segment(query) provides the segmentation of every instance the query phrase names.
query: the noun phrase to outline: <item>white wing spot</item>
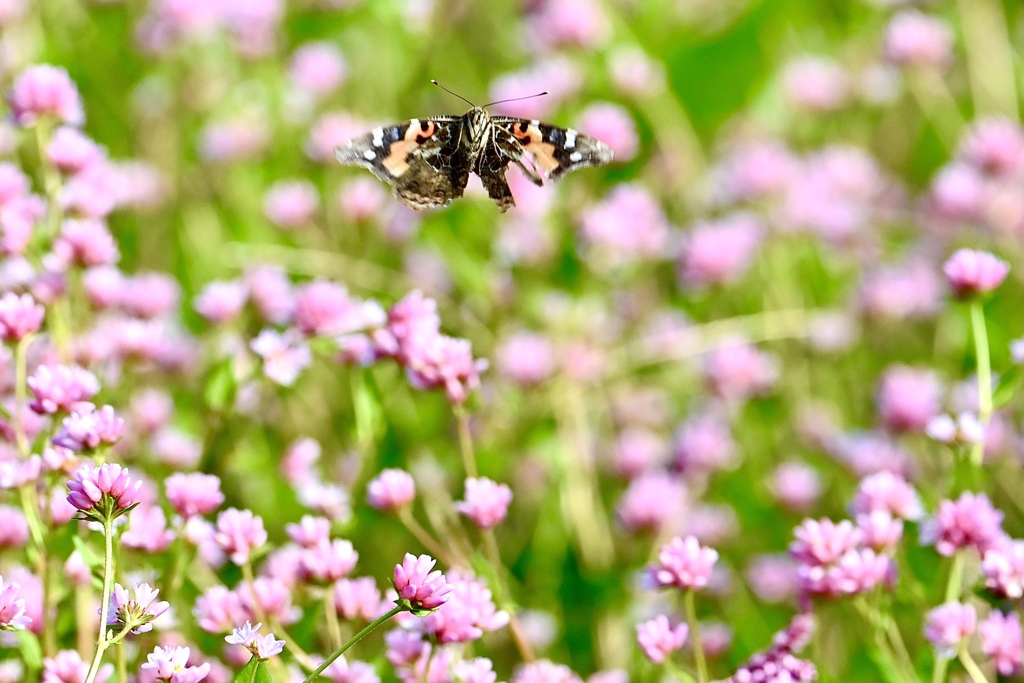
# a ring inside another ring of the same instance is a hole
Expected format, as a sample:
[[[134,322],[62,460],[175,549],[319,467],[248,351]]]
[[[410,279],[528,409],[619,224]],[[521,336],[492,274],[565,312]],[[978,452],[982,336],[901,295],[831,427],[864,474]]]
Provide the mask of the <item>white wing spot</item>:
[[[579,151],[570,153],[569,158],[571,162],[578,162],[582,160],[582,155]]]
[[[383,137],[384,133],[383,128],[377,127],[373,132],[372,144],[376,147],[383,147]]]
[[[530,122],[532,127],[539,127],[540,123],[540,121],[535,119]]]
[[[565,141],[565,148],[569,149],[573,149],[576,144],[576,139],[578,134],[576,130],[570,128],[566,130]]]
[[[376,154],[373,150],[367,149],[363,154],[364,158],[371,161],[376,158]]]

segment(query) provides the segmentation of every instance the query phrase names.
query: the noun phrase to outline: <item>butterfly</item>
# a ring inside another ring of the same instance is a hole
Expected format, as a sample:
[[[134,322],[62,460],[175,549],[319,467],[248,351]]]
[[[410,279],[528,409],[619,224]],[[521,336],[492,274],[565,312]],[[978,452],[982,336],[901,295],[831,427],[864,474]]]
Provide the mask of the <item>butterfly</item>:
[[[368,167],[379,179],[392,185],[399,201],[414,209],[447,206],[453,199],[463,196],[471,171],[479,176],[489,196],[503,213],[516,204],[504,174],[512,162],[536,185],[555,180],[575,169],[606,164],[613,159],[613,151],[604,143],[570,128],[563,128],[535,120],[489,115],[484,107],[472,106],[464,115],[431,117],[380,127],[335,148],[335,156],[341,164]]]

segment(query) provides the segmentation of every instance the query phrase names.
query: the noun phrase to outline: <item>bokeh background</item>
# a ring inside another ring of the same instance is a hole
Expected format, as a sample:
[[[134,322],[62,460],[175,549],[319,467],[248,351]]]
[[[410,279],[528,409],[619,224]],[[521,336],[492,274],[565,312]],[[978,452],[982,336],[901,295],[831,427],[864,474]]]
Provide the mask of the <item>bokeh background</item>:
[[[366,506],[365,483],[385,466],[411,470],[418,483],[417,517],[440,536],[473,537],[453,527],[449,504],[461,495],[463,470],[454,411],[443,392],[416,391],[396,366],[339,363],[336,347],[314,344],[313,364],[288,388],[266,381],[246,345],[266,323],[250,310],[218,324],[196,310],[195,300],[213,281],[247,281],[260,263],[278,266],[296,283],[326,278],[388,306],[416,288],[437,300],[445,333],[468,339],[490,367],[465,405],[481,473],[512,486],[516,502],[497,535],[523,618],[543,654],[582,673],[623,667],[638,681],[659,678],[635,645],[634,623],[672,606],[640,586],[640,572],[661,542],[677,533],[693,533],[723,554],[714,584],[699,603],[719,678],[764,645],[797,609],[791,562],[784,556],[795,526],[805,516],[842,518],[860,476],[889,468],[913,477],[928,507],[970,482],[1005,510],[1010,534],[1021,528],[1020,409],[1006,388],[987,443],[988,465],[972,479],[956,478],[951,448],[922,434],[928,417],[974,409],[974,350],[966,308],[949,300],[940,265],[960,245],[993,250],[1012,265],[1010,278],[986,306],[993,369],[1012,380],[1011,340],[1023,334],[1020,272],[1024,216],[1024,164],[1002,173],[1000,152],[1017,164],[1024,8],[1013,1],[587,0],[363,0],[0,0],[0,80],[5,90],[27,65],[44,62],[65,67],[85,100],[85,131],[117,161],[122,207],[108,217],[124,273],[167,272],[181,288],[172,324],[189,350],[184,373],[137,372],[108,390],[107,403],[127,405],[147,387],[169,392],[175,403],[171,430],[163,443],[135,439],[120,451],[156,478],[175,470],[175,457],[222,477],[229,503],[254,509],[277,541],[310,505],[279,473],[283,456],[300,439],[316,440],[328,482],[338,487],[337,528],[361,550],[361,573],[384,577],[402,552],[424,550],[394,519]],[[431,77],[476,103],[548,90],[550,95],[491,109],[574,127],[607,141],[617,160],[538,190],[509,173],[519,207],[501,216],[473,180],[465,198],[442,210],[416,213],[398,205],[370,173],[334,164],[330,148],[379,124],[465,111],[466,104],[429,84]],[[920,631],[923,612],[940,601],[943,565],[907,531],[894,607],[922,667],[931,658]],[[821,632],[811,655],[825,680],[878,681],[850,604],[822,604]],[[40,168],[33,140],[7,124],[0,129],[0,151],[32,172]],[[492,634],[481,645],[505,678],[518,660],[505,634]],[[298,639],[317,630],[312,609],[294,630]]]

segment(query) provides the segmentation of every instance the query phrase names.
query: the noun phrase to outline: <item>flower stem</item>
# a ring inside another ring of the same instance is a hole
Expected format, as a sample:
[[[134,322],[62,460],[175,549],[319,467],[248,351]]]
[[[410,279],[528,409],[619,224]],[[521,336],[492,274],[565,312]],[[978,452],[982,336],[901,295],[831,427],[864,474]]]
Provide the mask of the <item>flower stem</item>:
[[[19,340],[15,350],[15,413],[13,420],[18,451],[22,458],[27,458],[31,455],[23,420],[23,413],[27,403],[27,350],[34,337],[31,333]]]
[[[509,614],[509,627],[511,635],[522,658],[528,663],[535,661],[535,655],[531,645],[523,633],[511,596],[511,591],[505,577],[503,564],[500,558],[500,551],[493,530],[489,528],[483,531],[485,551],[488,561],[491,565],[498,591],[499,597],[502,607]]]
[[[956,600],[960,597],[964,568],[964,558],[962,552],[957,552],[954,556],[944,597],[945,602]],[[931,683],[941,683],[945,678],[950,658],[940,654],[936,653]]]
[[[422,545],[435,557],[441,560],[448,565],[456,564],[452,560],[452,555],[437,541],[430,534],[415,518],[409,505],[407,505],[402,507],[398,511],[398,516],[401,522],[407,529],[417,540]]]
[[[453,409],[456,419],[460,445],[460,449],[467,478],[468,477],[477,477],[477,471],[474,448],[470,428],[468,414],[463,405],[455,405]]]
[[[101,665],[104,652],[110,643],[107,642],[107,625],[109,606],[109,598],[114,571],[113,562],[113,522],[108,516],[104,523],[105,552],[103,588],[101,599],[100,621],[95,654],[84,683],[94,683],[97,674]]]
[[[324,601],[323,599],[325,617],[327,622],[332,647],[337,648],[342,645],[342,635],[337,611],[335,607],[331,591],[328,589],[324,591]]]
[[[985,441],[984,434],[987,430],[993,410],[991,378],[991,367],[988,338],[983,308],[980,301],[974,301],[971,305],[971,314],[972,332],[975,344],[977,383],[979,399],[979,409],[978,418],[983,428],[983,437],[973,445],[971,453],[972,462],[977,466],[981,465],[984,453]]]
[[[320,674],[346,651],[352,646],[372,631],[399,613],[404,610],[401,606],[397,606],[388,612],[369,624],[356,634],[346,643],[338,649],[320,664],[302,683],[311,683],[317,679]]]
[[[969,653],[966,645],[962,645],[959,651],[959,660],[963,665],[974,683],[988,683],[987,679]]]
[[[699,621],[697,618],[695,604],[695,590],[685,590],[684,600],[686,615],[689,626],[692,648],[697,674],[698,683],[707,683],[708,679],[707,666],[701,640],[700,627]]]

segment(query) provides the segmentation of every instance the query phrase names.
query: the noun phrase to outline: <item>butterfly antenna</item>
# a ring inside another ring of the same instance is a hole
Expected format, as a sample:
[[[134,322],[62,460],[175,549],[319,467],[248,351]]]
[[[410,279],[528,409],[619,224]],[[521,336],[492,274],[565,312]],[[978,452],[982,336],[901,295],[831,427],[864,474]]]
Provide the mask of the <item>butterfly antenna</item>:
[[[489,104],[484,105],[484,108],[499,104],[524,100],[538,97],[543,96],[550,94],[549,91],[544,91],[533,95],[506,99],[488,103]]]
[[[452,91],[438,83],[436,80],[431,79],[431,83],[440,88],[444,90],[450,94],[464,101],[469,104],[473,107],[477,106],[464,97]]]

